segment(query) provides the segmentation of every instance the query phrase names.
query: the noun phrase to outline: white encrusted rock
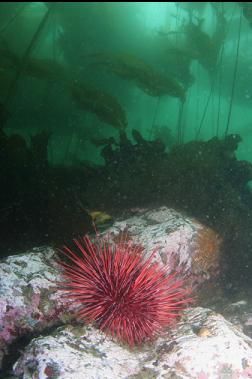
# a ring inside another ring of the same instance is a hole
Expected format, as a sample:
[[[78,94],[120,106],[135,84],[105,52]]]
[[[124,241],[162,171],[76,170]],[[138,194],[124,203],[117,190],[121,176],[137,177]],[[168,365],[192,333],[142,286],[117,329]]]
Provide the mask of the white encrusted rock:
[[[110,238],[116,241],[120,238],[128,238],[132,239],[134,243],[142,245],[147,255],[156,250],[155,259],[167,267],[168,272],[177,271],[179,275],[187,279],[187,283],[189,283],[193,286],[197,286],[209,279],[218,276],[220,269],[221,239],[213,230],[199,223],[194,219],[189,218],[174,210],[166,207],[150,210],[138,210],[135,215],[124,220],[115,222],[113,226],[106,231],[105,234],[110,234]]]
[[[55,280],[58,276],[59,269],[55,261],[55,253],[53,249],[46,247],[42,248],[36,248],[26,253],[5,258],[0,265],[0,368],[2,358],[8,351],[7,347],[17,338],[28,333],[34,332],[38,332],[52,325],[57,325],[64,311],[64,306],[60,299],[55,292],[56,288]]]
[[[248,378],[252,376],[252,341],[221,316],[208,309],[196,308],[186,311],[182,321],[177,326],[157,340],[144,346],[140,349],[130,350],[124,346],[120,346],[92,327],[66,326],[60,329],[52,336],[42,337],[32,340],[20,359],[16,363],[14,367],[14,373],[25,379],[39,378],[44,379],[51,377],[61,379],[111,379],[166,378],[201,379]]]
[[[214,379],[227,378],[237,379],[245,377],[247,378],[252,377],[252,340],[244,334],[222,316],[208,309],[200,308],[195,308],[186,312],[185,319],[177,325],[177,328],[173,330],[171,334],[172,338],[159,347],[163,352],[159,363],[162,371],[158,374],[161,379],[165,373],[164,367],[169,367],[171,371],[182,378]]]
[[[66,379],[89,378],[89,379],[110,378],[125,378],[138,372],[140,361],[138,355],[131,352],[111,341],[102,333],[92,327],[80,327],[66,326],[53,336],[43,337],[33,340],[27,348],[24,354],[15,365],[14,369],[15,375],[21,375],[23,379],[37,377],[41,379],[51,377]]]
[[[58,323],[69,318],[69,310],[60,294],[56,289],[56,283],[60,278],[60,270],[55,260],[56,254],[54,250],[46,247],[34,249],[23,254],[8,257],[0,263],[0,368],[2,359],[8,351],[8,346],[18,338],[29,333],[37,333],[51,326],[58,325]],[[107,236],[116,242],[120,236],[126,234],[134,243],[141,244],[147,256],[156,248],[155,259],[166,266],[168,272],[175,270],[181,276],[187,280],[187,284],[196,287],[211,278],[215,278],[219,272],[220,250],[221,242],[216,233],[192,219],[186,217],[174,210],[164,207],[152,210],[138,210],[133,216],[121,221],[115,222],[113,226],[106,231]]]

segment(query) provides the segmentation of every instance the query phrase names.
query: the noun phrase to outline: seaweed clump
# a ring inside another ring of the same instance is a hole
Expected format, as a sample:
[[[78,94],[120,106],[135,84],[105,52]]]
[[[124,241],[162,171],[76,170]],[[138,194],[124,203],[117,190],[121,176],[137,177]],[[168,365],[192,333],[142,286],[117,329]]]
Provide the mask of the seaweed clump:
[[[171,206],[196,218],[218,231],[223,239],[225,252],[223,265],[229,278],[240,280],[241,274],[248,279],[250,278],[250,270],[252,266],[252,237],[250,232],[252,225],[252,194],[248,184],[252,177],[252,163],[237,160],[235,152],[241,139],[239,135],[233,134],[221,139],[215,137],[208,141],[193,141],[183,144],[173,146],[169,152],[165,152],[165,145],[158,140],[154,141],[146,141],[137,130],[133,130],[133,142],[127,137],[125,133],[121,133],[118,144],[114,145],[110,143],[104,146],[101,153],[105,161],[105,167],[88,184],[85,195],[95,207],[110,207],[111,213],[137,206],[164,205]]]
[[[193,141],[183,144],[172,145],[167,153],[165,143],[159,139],[151,141],[145,139],[138,130],[133,129],[130,138],[122,128],[118,138],[93,139],[92,142],[100,149],[100,153],[104,160],[104,165],[93,166],[83,162],[71,167],[57,166],[50,166],[47,157],[47,145],[51,134],[45,131],[32,138],[30,146],[20,135],[7,136],[1,129],[0,142],[1,178],[1,215],[0,219],[1,229],[2,251],[7,254],[10,247],[15,250],[40,244],[71,239],[73,234],[92,230],[92,218],[86,209],[98,210],[116,216],[135,207],[165,205],[184,212],[216,230],[224,242],[223,268],[231,281],[244,279],[251,282],[252,254],[252,195],[249,183],[252,179],[252,163],[236,159],[235,152],[241,140],[240,135],[232,134],[222,139],[215,137],[207,141]]]
[[[194,56],[205,69],[210,73],[211,73],[216,69],[220,55],[223,44],[224,43],[227,31],[227,21],[223,12],[216,12],[216,27],[212,36],[211,36],[202,29],[204,20],[200,19],[197,23],[191,21],[186,25],[184,27],[184,31],[186,35],[187,40],[188,48]]]
[[[115,96],[95,87],[88,83],[78,83],[63,65],[52,59],[40,59],[28,56],[25,60],[20,58],[18,55],[11,51],[6,42],[0,39],[0,93],[1,97],[5,98],[5,103],[16,92],[18,79],[21,74],[41,80],[45,80],[49,83],[57,83],[63,86],[64,90],[69,93],[74,103],[82,110],[93,113],[97,116],[99,120],[108,124],[116,128],[126,128],[127,124],[127,118],[124,110],[118,101]],[[4,105],[0,103],[0,126],[1,128],[2,119],[5,115]]]

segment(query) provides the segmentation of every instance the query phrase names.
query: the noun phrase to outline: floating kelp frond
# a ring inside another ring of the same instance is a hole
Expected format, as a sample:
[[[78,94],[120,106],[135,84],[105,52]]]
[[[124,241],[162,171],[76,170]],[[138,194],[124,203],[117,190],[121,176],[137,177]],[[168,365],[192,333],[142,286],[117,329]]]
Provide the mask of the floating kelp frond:
[[[179,98],[182,101],[184,101],[186,96],[184,87],[175,79],[159,73],[153,71],[152,73],[147,76],[143,77],[137,79],[136,82],[139,88],[140,88],[149,95],[156,97],[163,96],[167,95]]]
[[[54,60],[46,59],[28,58],[26,64],[24,68],[24,73],[32,77],[41,78],[48,79],[46,80],[53,81],[67,81],[68,76],[63,66]]]
[[[97,64],[101,64],[105,66],[109,72],[111,72],[123,79],[134,81],[137,86],[146,93],[151,96],[157,97],[166,95],[180,98],[183,102],[185,99],[185,88],[175,79],[154,71],[150,66],[140,59],[130,54],[113,55],[97,54],[93,56]]]
[[[211,52],[213,48],[211,37],[206,33],[202,31],[201,26],[201,24],[195,24],[191,22],[184,26],[188,41],[189,45],[191,46],[194,51],[198,53],[198,59],[201,64],[205,67],[208,68],[209,65],[212,66],[212,62],[208,62],[213,59],[212,58],[211,56]]]
[[[74,84],[70,86],[70,90],[72,97],[75,102],[80,108],[90,112],[96,114],[99,119],[103,122],[107,123],[114,127],[118,129],[124,129],[127,125],[127,121],[125,113],[121,105],[117,102],[116,98],[109,94],[97,89],[93,88],[88,85],[78,85]]]
[[[122,70],[124,69],[131,73],[133,75],[140,76],[142,72],[143,73],[149,73],[149,74],[153,71],[152,68],[141,59],[133,55],[128,53],[124,53],[119,55],[115,57],[117,62],[115,63],[116,69],[121,68]]]
[[[118,101],[111,95],[87,85],[77,85],[73,83],[67,70],[59,63],[50,59],[41,59],[28,57],[23,68],[23,74],[52,82],[58,82],[65,85],[70,91],[72,98],[79,107],[88,111],[96,114],[100,120],[109,124],[118,129],[123,129],[127,126],[127,122],[125,113]],[[15,54],[10,52],[6,45],[0,43],[0,51],[6,51],[7,67],[10,62],[13,64],[15,70],[19,70],[21,64],[21,60]],[[4,93],[7,93],[11,82],[11,77],[6,84],[6,69],[1,67],[1,65],[6,66],[3,56],[0,56],[0,80],[1,88],[4,87]],[[3,72],[1,76],[1,68]]]
[[[102,65],[106,67],[108,71],[113,73],[124,79],[135,79],[152,72],[152,68],[149,66],[142,60],[135,56],[131,54],[126,53],[118,55],[110,54],[99,53],[88,56],[94,59],[91,65]]]
[[[9,49],[8,44],[4,40],[0,40],[0,70],[12,70],[17,72],[23,64],[22,73],[29,76],[33,77],[40,78],[52,81],[67,81],[69,76],[66,71],[64,67],[59,63],[52,59],[41,59],[30,57],[26,59],[25,63],[22,63],[22,59],[14,52]]]
[[[76,104],[81,108],[96,114],[100,120],[109,124],[118,129],[123,129],[127,126],[127,122],[125,113],[118,101],[111,95],[88,85],[77,85],[71,80],[70,75],[64,67],[59,63],[51,59],[41,59],[28,57],[23,67],[22,73],[31,77],[47,80],[51,82],[58,82],[65,85],[68,90],[70,90],[71,95]],[[5,56],[7,60],[7,68],[11,61],[13,65],[14,71],[19,71],[21,64],[21,59],[13,53],[11,53],[5,44],[0,44],[0,52],[5,51],[6,52]],[[0,55],[0,82],[1,88],[4,88],[4,94],[7,93],[13,81],[10,77],[6,82],[6,69],[1,67],[1,65],[6,66],[2,56]]]
[[[217,14],[217,23],[216,28],[212,37],[210,36],[202,30],[202,22],[196,24],[190,21],[184,28],[188,40],[188,44],[191,49],[197,53],[197,58],[201,65],[210,72],[211,72],[215,69],[217,64],[220,51],[226,36],[227,22],[224,14]]]

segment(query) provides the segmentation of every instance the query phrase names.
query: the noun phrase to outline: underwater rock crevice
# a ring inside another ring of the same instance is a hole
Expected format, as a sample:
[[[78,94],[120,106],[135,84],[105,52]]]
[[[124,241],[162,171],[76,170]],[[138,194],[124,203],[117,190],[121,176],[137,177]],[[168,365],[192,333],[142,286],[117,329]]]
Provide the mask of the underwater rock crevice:
[[[56,330],[61,327],[65,325],[63,322],[59,322],[59,323],[52,326],[46,328],[40,331],[34,331],[25,335],[19,337],[8,346],[8,351],[3,357],[2,363],[2,367],[0,370],[0,375],[5,378],[6,377],[13,374],[13,366],[17,360],[21,357],[26,348],[31,344],[34,339],[45,337],[49,335],[53,335]]]

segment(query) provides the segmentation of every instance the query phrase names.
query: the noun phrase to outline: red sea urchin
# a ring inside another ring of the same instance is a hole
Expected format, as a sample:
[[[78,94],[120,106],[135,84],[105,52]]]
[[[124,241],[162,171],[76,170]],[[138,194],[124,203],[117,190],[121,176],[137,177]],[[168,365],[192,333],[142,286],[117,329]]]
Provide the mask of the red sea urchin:
[[[190,301],[188,297],[188,290],[182,289],[183,281],[175,279],[175,274],[167,275],[167,270],[159,264],[153,262],[153,256],[155,252],[147,259],[143,256],[143,248],[125,240],[115,244],[110,244],[107,240],[103,239],[97,244],[92,243],[88,236],[84,236],[82,242],[73,240],[79,251],[78,255],[66,246],[61,251],[70,259],[71,263],[61,262],[64,280],[61,285],[65,292],[65,295],[70,302],[79,306],[78,316],[88,322],[93,322],[103,331],[132,346],[138,345],[153,338],[161,332],[163,328],[168,326],[180,315],[181,311]]]

